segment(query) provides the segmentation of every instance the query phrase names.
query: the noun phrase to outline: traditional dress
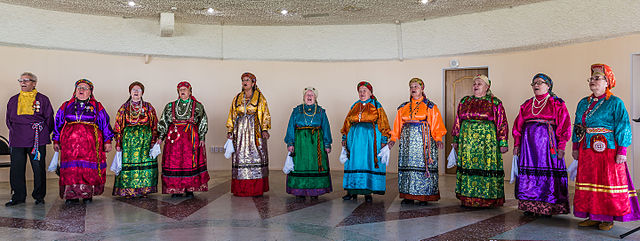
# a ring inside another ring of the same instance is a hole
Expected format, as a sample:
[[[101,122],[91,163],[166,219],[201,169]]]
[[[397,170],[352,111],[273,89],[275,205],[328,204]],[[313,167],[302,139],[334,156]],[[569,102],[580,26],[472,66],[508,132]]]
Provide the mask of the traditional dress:
[[[208,119],[203,105],[192,96],[186,100],[179,99],[166,105],[158,124],[158,133],[160,139],[166,139],[163,153],[162,174],[162,184],[163,194],[181,194],[189,192],[203,192],[208,191],[208,182],[210,179],[207,168],[206,148],[199,145],[200,141],[204,141],[208,128]],[[181,82],[177,88],[184,86],[191,89],[191,85],[186,82]]]
[[[266,139],[262,138],[262,131],[268,131],[271,127],[271,118],[266,99],[259,89],[256,86],[248,102],[243,91],[236,95],[231,105],[226,126],[228,133],[232,133],[234,152],[232,156],[232,177],[231,192],[237,196],[258,196],[269,190],[268,175],[269,175],[268,164],[268,152]],[[250,77],[255,83],[255,76],[250,73]],[[249,76],[249,72],[242,75]]]
[[[440,195],[438,185],[438,149],[435,142],[441,141],[446,132],[446,130],[438,108],[435,104],[425,97],[421,97],[404,103],[398,107],[398,112],[395,119],[393,131],[390,132],[392,141],[399,141],[398,174],[399,196],[405,199],[423,201],[436,201],[440,199]]]
[[[60,198],[65,199],[89,199],[96,195],[101,195],[104,191],[104,186],[106,179],[106,155],[104,151],[104,143],[110,143],[114,135],[109,120],[109,116],[103,106],[91,95],[89,99],[82,101],[75,98],[64,102],[57,112],[55,119],[55,128],[53,134],[53,142],[60,145]],[[83,79],[76,82],[76,86],[81,83],[88,83],[93,90],[93,85],[87,80]]]
[[[456,119],[452,130],[453,142],[458,144],[457,178],[455,191],[463,206],[476,207],[491,207],[502,206],[504,202],[504,174],[502,157],[500,151],[500,147],[507,147],[508,129],[508,124],[505,111],[500,100],[491,94],[481,97],[469,96],[463,97],[458,107]]]
[[[626,222],[640,220],[640,207],[637,196],[626,162],[620,164],[616,164],[616,155],[626,155],[626,149],[632,142],[632,134],[628,114],[622,100],[614,95],[607,89],[607,93],[600,96],[589,96],[582,99],[578,104],[576,112],[574,129],[572,138],[574,150],[579,150],[579,155],[577,177],[575,185],[574,208],[574,215],[578,217],[607,222],[618,221]],[[591,69],[599,68],[598,72],[604,73],[611,89],[616,85],[611,69],[605,65],[594,65]]]
[[[123,104],[118,111],[116,118],[114,129],[116,136],[117,146],[122,147],[122,170],[115,178],[113,196],[135,197],[157,192],[158,172],[158,165],[157,158],[151,158],[149,154],[150,149],[156,142],[158,136],[157,131],[157,125],[158,121],[154,107],[150,103],[142,101],[136,102],[130,100]]]
[[[287,193],[299,196],[318,196],[332,191],[332,187],[328,157],[325,148],[331,148],[332,139],[330,127],[328,119],[324,109],[316,104],[312,105],[301,104],[294,108],[291,114],[285,138],[285,143],[289,146],[294,146],[294,151],[295,155],[293,156],[294,168],[287,176],[287,180],[286,189]]]
[[[570,117],[564,101],[556,96],[547,93],[543,95],[532,97],[523,103],[515,120],[513,128],[514,148],[520,148],[520,155],[518,161],[518,174],[515,187],[515,196],[519,201],[519,210],[545,215],[565,214],[569,212],[568,183],[567,172],[564,159],[557,156],[558,150],[564,150],[571,135],[571,124]]]
[[[346,117],[341,131],[343,140],[346,140],[346,148],[349,153],[349,157],[345,164],[344,169],[343,188],[351,195],[355,195],[384,194],[386,190],[386,166],[379,161],[377,155],[381,148],[381,144],[386,144],[388,141],[390,129],[387,116],[381,104],[373,97],[365,101],[358,100],[352,106]]]

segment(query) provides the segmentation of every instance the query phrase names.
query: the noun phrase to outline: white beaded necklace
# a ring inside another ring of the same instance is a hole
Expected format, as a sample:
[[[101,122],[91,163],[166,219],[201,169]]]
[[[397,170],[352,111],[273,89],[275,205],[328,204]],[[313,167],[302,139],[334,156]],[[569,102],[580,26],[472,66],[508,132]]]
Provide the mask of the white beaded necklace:
[[[533,98],[534,100],[532,104],[531,113],[535,116],[539,115],[542,111],[546,105],[550,96],[551,95],[547,95],[543,100],[538,101],[535,97]],[[535,114],[534,109],[536,109],[539,108],[539,111],[536,113]],[[536,106],[536,104],[537,102],[539,106]],[[539,104],[542,102],[543,102],[541,105]]]

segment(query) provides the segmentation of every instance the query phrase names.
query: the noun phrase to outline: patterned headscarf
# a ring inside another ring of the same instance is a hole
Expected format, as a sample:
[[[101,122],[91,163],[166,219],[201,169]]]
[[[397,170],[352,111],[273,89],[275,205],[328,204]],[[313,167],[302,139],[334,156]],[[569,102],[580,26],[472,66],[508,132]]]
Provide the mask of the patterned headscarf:
[[[423,80],[420,79],[420,78],[413,78],[409,81],[409,85],[411,85],[413,83],[417,83],[422,87],[423,91],[425,87],[424,84]]]
[[[304,98],[306,94],[308,91],[312,91],[314,93],[315,97],[315,101],[317,104],[318,94],[318,90],[316,88],[309,86],[310,87],[306,87],[303,92],[303,103],[305,102]]]
[[[142,92],[143,95],[145,90],[145,89],[144,85],[140,82],[139,81],[135,81],[129,85],[129,92],[131,92],[132,88],[136,86],[139,86],[141,88]]]
[[[491,85],[491,81],[487,76],[482,74],[479,74],[475,76],[474,81],[477,79],[480,79],[486,83],[489,87],[486,94],[492,96],[494,96],[493,95],[490,89]]]
[[[76,90],[78,86],[78,85],[83,83],[88,85],[91,91],[91,93],[89,99],[89,100],[94,101],[95,101],[95,99],[93,95],[94,86],[92,82],[90,80],[86,79],[81,79],[77,81],[76,81],[74,90],[73,95],[71,99],[74,100],[76,97]]]
[[[532,79],[532,84],[535,80],[535,79],[539,78],[543,79],[548,86],[549,86],[549,90],[548,91],[549,95],[553,96],[554,97],[556,96],[555,93],[554,94],[552,90],[553,86],[553,82],[551,78],[547,75],[543,73],[537,73]]]
[[[596,64],[591,65],[591,74],[592,76],[597,73],[599,73],[605,76],[608,85],[606,89],[606,99],[607,99],[613,94],[610,90],[616,86],[616,82],[614,74],[610,66],[603,64],[598,63]]]
[[[178,94],[178,98],[180,98],[179,89],[183,87],[184,87],[188,88],[191,93],[190,97],[193,101],[198,102],[196,98],[194,96],[192,91],[192,87],[190,83],[186,80],[179,83],[178,82],[177,88]]]
[[[370,98],[377,101],[377,99],[373,94],[373,88],[371,84],[369,82],[365,81],[362,81],[358,83],[356,90],[359,91],[359,88],[362,86],[364,86],[369,89],[372,94]]]
[[[256,83],[257,80],[255,75],[249,72],[246,72],[241,75],[241,79],[242,81],[245,77],[249,77],[250,80],[254,83]]]

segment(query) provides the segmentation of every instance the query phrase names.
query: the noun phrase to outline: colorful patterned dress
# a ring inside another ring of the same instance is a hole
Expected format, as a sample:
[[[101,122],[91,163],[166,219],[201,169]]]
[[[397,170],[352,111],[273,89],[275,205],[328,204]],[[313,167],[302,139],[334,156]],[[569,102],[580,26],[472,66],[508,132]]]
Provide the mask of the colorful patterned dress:
[[[502,156],[500,152],[500,147],[508,147],[508,124],[505,111],[500,100],[491,94],[483,97],[467,96],[462,98],[458,107],[456,119],[452,130],[453,142],[458,144],[457,178],[455,191],[463,206],[476,207],[495,207],[504,205],[504,174]]]
[[[181,99],[168,103],[164,109],[161,117],[158,123],[158,134],[160,139],[166,139],[162,157],[163,161],[162,166],[162,184],[163,194],[180,194],[188,192],[201,192],[208,191],[208,182],[210,178],[207,169],[206,147],[199,147],[199,142],[205,140],[205,136],[208,130],[208,121],[204,106],[193,98],[186,100]]]
[[[574,200],[574,215],[578,217],[607,222],[618,221],[626,222],[640,220],[640,207],[637,196],[626,162],[617,165],[615,160],[617,154],[626,155],[626,149],[632,142],[632,133],[628,114],[622,100],[614,95],[596,97],[592,95],[584,98],[578,103],[573,134],[572,138],[574,149],[579,151],[579,158]]]
[[[103,193],[106,180],[106,155],[104,151],[104,143],[110,143],[114,135],[109,122],[109,116],[101,104],[93,99],[82,101],[75,99],[64,102],[56,113],[53,137],[54,143],[60,144],[60,198],[65,199],[87,199]]]
[[[349,158],[345,164],[344,170],[343,187],[351,195],[361,194],[365,195],[372,194],[378,194],[383,195],[386,190],[386,166],[378,160],[377,155],[381,148],[381,145],[387,143],[390,136],[390,129],[386,113],[379,102],[373,99],[365,101],[358,100],[352,106],[345,119],[341,132],[343,134],[342,139],[346,141],[346,148],[349,153]]]
[[[132,101],[128,101],[119,108],[116,118],[114,129],[117,143],[115,144],[122,149],[122,170],[115,178],[113,196],[135,197],[157,192],[158,172],[158,165],[157,158],[152,159],[149,155],[150,148],[156,143],[157,137],[157,123],[158,121],[154,107],[150,103],[142,101],[137,103]]]
[[[435,142],[441,141],[446,132],[444,124],[438,108],[435,104],[425,97],[418,99],[413,99],[400,105],[395,119],[394,128],[390,133],[392,141],[399,141],[398,173],[399,197],[405,199],[423,201],[436,201],[440,199],[440,195],[438,185],[438,149]]]
[[[519,201],[519,209],[525,211],[546,215],[564,214],[569,213],[568,182],[567,172],[564,159],[557,156],[558,150],[565,150],[566,142],[571,138],[571,120],[564,101],[556,96],[551,96],[547,93],[543,95],[530,98],[521,105],[518,115],[515,120],[512,132],[514,139],[514,148],[520,148],[520,154],[518,162],[518,174],[515,187],[515,196]],[[538,103],[534,107],[534,98]],[[545,103],[544,98],[548,98]]]
[[[294,108],[291,114],[285,138],[285,143],[289,146],[294,146],[294,151],[295,155],[293,156],[294,168],[287,176],[287,180],[286,189],[287,193],[299,196],[318,196],[332,191],[330,172],[328,157],[325,148],[331,148],[332,140],[330,127],[328,119],[324,109],[317,105],[309,105],[301,104]]]
[[[237,196],[258,196],[269,190],[268,177],[269,173],[268,166],[267,140],[262,138],[262,131],[268,131],[271,127],[271,118],[266,99],[259,90],[255,89],[249,101],[245,100],[244,91],[239,93],[232,101],[226,126],[229,133],[233,134],[233,144],[235,151],[232,156],[232,177],[231,192]]]

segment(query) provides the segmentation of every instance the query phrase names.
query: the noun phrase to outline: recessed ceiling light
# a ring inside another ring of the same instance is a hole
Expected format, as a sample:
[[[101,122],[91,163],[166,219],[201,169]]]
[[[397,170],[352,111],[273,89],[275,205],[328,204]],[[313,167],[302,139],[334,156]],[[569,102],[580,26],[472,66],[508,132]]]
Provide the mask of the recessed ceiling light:
[[[427,4],[431,2],[431,0],[421,0],[420,2],[423,4]]]
[[[288,14],[288,10],[284,9],[279,12],[283,15],[287,15]]]
[[[208,8],[207,11],[207,13],[212,14],[216,11],[212,8]]]
[[[129,6],[133,7],[137,4],[133,1],[128,1],[127,5],[128,3],[128,7]]]

